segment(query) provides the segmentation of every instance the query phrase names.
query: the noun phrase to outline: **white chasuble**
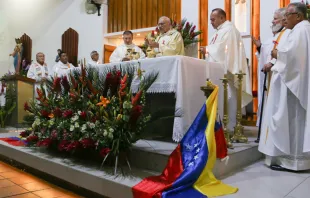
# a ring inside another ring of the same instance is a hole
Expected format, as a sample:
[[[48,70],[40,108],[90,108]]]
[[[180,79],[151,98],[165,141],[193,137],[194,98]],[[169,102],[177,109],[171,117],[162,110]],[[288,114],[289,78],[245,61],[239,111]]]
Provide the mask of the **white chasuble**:
[[[276,49],[280,47],[281,48],[286,41],[288,35],[291,30],[285,29],[282,30],[282,31],[276,34],[272,37],[262,43],[260,52],[258,56],[259,61],[258,64],[257,72],[258,78],[258,102],[257,123],[257,127],[259,124],[260,118],[260,114],[262,102],[262,95],[264,87],[263,88],[265,74],[261,71],[264,67],[264,65],[270,62],[272,58],[271,57],[271,52],[274,48]],[[267,90],[269,90],[272,72],[268,72],[267,75],[267,79],[266,84]],[[267,99],[268,95],[268,92],[265,95],[264,103],[266,104]]]
[[[177,30],[173,29],[172,29],[167,32],[162,34],[161,34],[157,37],[155,41],[159,44],[159,48],[155,48],[155,51],[159,53],[158,56],[168,56],[181,55],[185,55],[184,48],[184,44],[182,36]]]
[[[36,62],[34,63],[32,63],[27,73],[27,77],[35,80],[36,82],[34,88],[35,96],[37,96],[37,94],[36,89],[39,88],[40,90],[42,82],[42,78],[47,78],[49,77],[49,73],[47,65],[45,63],[42,65]],[[43,87],[44,88],[46,89],[46,87],[44,84]]]
[[[245,50],[243,44],[240,48],[240,43],[242,43],[242,39],[240,33],[232,23],[227,21],[220,25],[217,29],[211,40],[210,44],[206,48],[209,55],[209,62],[217,62],[225,64],[225,49],[227,45],[227,66],[229,82],[228,86],[229,92],[229,124],[228,126],[229,130],[232,130],[236,123],[237,99],[238,79],[234,74],[239,73],[240,69],[241,71],[246,74],[243,78],[242,91],[243,89],[242,102],[242,107],[245,107],[248,103],[252,101],[252,88],[246,58]]]
[[[140,54],[140,59],[146,58],[145,57],[145,55],[141,48],[140,48],[134,44],[129,45],[123,44],[121,44],[114,50],[109,59],[110,63],[121,62],[123,58],[125,58],[127,55],[127,49],[133,49]]]
[[[310,101],[309,92],[310,87],[308,78],[310,74],[309,70],[310,66],[309,54],[310,48],[310,23],[307,21],[302,21],[295,26],[289,34],[283,46],[278,46],[278,55],[276,64],[272,68],[273,73],[270,86],[266,107],[264,111],[263,121],[259,146],[259,151],[267,155],[266,161],[267,165],[278,165],[291,170],[305,170],[310,169],[310,113],[307,108]]]
[[[54,64],[53,70],[52,77],[56,76],[60,77],[68,74],[69,71],[75,67],[70,63],[69,62],[66,64],[65,64],[60,61],[55,65]]]

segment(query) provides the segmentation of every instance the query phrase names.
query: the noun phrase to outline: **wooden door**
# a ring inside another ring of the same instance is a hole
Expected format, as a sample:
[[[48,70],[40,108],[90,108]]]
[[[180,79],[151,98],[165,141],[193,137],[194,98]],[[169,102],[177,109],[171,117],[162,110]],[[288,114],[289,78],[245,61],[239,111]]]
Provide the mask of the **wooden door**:
[[[104,52],[103,63],[108,63],[110,62],[109,59],[111,55],[116,48],[117,47],[110,45],[106,45],[105,43],[104,48]]]
[[[71,63],[75,66],[79,65],[78,64],[78,48],[79,36],[77,32],[74,29],[70,28],[64,32],[62,36],[62,51],[66,52],[66,53],[68,56],[68,61]]]

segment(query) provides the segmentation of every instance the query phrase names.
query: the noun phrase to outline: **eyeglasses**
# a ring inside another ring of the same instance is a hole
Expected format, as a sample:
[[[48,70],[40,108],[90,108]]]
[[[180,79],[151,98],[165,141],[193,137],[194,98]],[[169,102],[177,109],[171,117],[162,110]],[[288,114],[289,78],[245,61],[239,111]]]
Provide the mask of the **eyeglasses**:
[[[166,24],[167,23],[158,23],[158,26],[162,26]]]
[[[285,17],[287,17],[294,14],[298,14],[298,12],[289,12],[285,14]]]

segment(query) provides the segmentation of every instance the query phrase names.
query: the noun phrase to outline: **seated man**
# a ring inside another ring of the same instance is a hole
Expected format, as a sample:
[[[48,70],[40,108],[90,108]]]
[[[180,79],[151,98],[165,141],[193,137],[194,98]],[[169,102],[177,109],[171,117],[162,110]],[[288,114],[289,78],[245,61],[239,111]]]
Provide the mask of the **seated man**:
[[[168,56],[179,55],[183,55],[185,54],[184,49],[184,44],[182,36],[178,31],[172,28],[171,20],[167,17],[165,16],[161,16],[158,22],[158,28],[160,32],[160,34],[156,39],[155,41],[149,40],[147,41],[149,46],[153,48],[154,48],[155,52],[160,54],[157,55],[159,56]]]
[[[111,63],[116,62],[126,61],[130,61],[130,59],[127,55],[127,49],[134,49],[135,52],[139,53],[141,59],[145,58],[145,55],[141,48],[132,43],[133,37],[133,33],[130,31],[125,31],[123,34],[123,39],[124,43],[117,47],[113,52],[110,57],[110,61]]]
[[[74,68],[74,66],[70,63],[68,61],[68,57],[66,53],[66,52],[61,51],[63,52],[60,52],[59,57],[60,55],[60,61],[55,65],[54,66],[52,70],[53,70],[52,75],[52,76],[56,76],[60,77],[67,74],[68,70]]]
[[[99,57],[99,55],[97,51],[92,51],[90,55],[91,56],[91,60],[89,60],[87,65],[89,66],[90,65],[95,65],[100,64]]]

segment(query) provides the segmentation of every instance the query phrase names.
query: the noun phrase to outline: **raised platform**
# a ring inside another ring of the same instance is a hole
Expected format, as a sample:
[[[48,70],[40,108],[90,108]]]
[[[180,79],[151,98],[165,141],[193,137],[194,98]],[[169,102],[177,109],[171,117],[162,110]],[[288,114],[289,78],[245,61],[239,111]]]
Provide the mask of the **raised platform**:
[[[124,175],[120,174],[117,177],[112,174],[112,168],[104,168],[104,170],[100,170],[100,164],[73,159],[64,158],[50,154],[43,149],[38,148],[16,147],[7,144],[7,143],[0,141],[0,155],[4,156],[32,168],[45,173],[53,177],[63,180],[81,188],[91,191],[103,196],[114,198],[123,198],[132,197],[131,188],[147,176],[160,174],[164,167],[170,154],[177,145],[174,143],[145,140],[140,140],[135,146],[130,156],[130,160],[133,170],[124,169]],[[256,143],[254,143],[255,138],[253,136],[256,132],[256,128],[247,128],[247,135],[250,136],[248,144],[235,144],[235,149],[229,151],[229,158],[227,164],[218,160],[214,169],[214,173],[218,178],[222,178],[228,174],[244,167],[262,158],[262,154],[258,152]],[[4,137],[17,136],[15,131],[10,133],[0,133],[0,137]]]

